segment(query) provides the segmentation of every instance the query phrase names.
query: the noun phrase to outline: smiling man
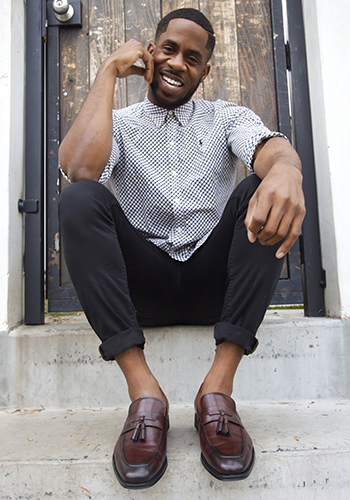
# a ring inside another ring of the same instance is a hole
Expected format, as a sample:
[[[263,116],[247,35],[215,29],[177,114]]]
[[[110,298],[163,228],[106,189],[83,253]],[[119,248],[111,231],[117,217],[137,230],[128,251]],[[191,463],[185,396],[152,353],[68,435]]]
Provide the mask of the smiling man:
[[[195,424],[199,432],[202,463],[209,473],[221,480],[245,479],[250,473],[255,462],[252,440],[244,428],[231,397],[234,376],[243,354],[251,354],[257,347],[256,332],[265,314],[280,274],[283,258],[298,237],[305,212],[300,161],[295,151],[281,134],[269,131],[252,111],[229,102],[194,100],[192,95],[211,70],[209,62],[215,43],[213,29],[209,21],[196,9],[180,9],[165,16],[159,23],[154,42],[145,48],[135,40],[130,40],[116,51],[102,64],[85,103],[60,148],[60,166],[72,183],[62,191],[60,202],[60,218],[68,269],[89,322],[101,340],[100,351],[104,360],[116,360],[125,376],[131,401],[128,417],[114,450],[113,463],[118,480],[125,488],[146,488],[158,481],[167,468],[168,401],[148,366],[143,351],[145,340],[141,327],[180,324],[213,324],[216,347],[214,361],[195,398]],[[112,110],[115,79],[138,74],[150,84],[145,101],[124,109]],[[241,159],[253,173],[234,189],[237,164]],[[113,194],[102,185],[108,180],[112,184]],[[134,65],[140,58],[145,68]]]
[[[150,44],[148,51],[154,56],[154,73],[148,96],[151,102],[159,106],[170,109],[179,107],[189,101],[201,82],[205,79],[210,70],[209,60],[215,43],[213,33],[207,32],[189,19],[173,19],[169,28],[165,33],[161,33],[162,25],[158,28],[156,35],[156,45]],[[187,37],[190,31],[192,37]]]

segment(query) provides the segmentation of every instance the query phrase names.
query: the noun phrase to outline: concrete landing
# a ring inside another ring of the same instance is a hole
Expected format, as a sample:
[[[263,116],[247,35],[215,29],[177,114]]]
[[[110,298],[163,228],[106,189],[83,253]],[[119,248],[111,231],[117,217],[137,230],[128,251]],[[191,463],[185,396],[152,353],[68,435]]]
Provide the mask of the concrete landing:
[[[247,480],[235,482],[221,482],[212,477],[201,465],[198,436],[193,426],[193,407],[176,405],[171,407],[168,440],[168,468],[163,478],[151,489],[139,491],[130,491],[122,488],[114,476],[111,463],[112,450],[123,424],[127,410],[123,408],[106,409],[52,410],[33,409],[14,412],[0,411],[0,500],[42,500],[48,498],[59,500],[97,499],[106,500],[140,499],[165,500],[196,499],[207,500],[215,498],[225,499],[264,500],[284,499],[303,500],[348,500],[350,496],[350,401],[313,401],[290,403],[285,401],[259,404],[238,401],[238,410],[247,429],[253,438],[256,454],[255,468]]]

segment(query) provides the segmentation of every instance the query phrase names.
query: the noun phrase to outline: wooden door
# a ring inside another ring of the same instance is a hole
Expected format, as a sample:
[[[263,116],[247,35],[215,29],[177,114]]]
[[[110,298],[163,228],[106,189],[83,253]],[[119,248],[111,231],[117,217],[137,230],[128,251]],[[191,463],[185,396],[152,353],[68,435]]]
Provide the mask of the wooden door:
[[[150,0],[82,0],[82,27],[78,29],[60,27],[59,38],[59,64],[60,70],[59,101],[59,136],[61,141],[72,124],[85,99],[99,67],[105,58],[130,38],[136,38],[145,45],[152,41],[158,21],[171,10],[183,7],[190,7],[200,9],[212,22],[216,36],[216,45],[211,63],[212,69],[208,77],[197,91],[195,97],[213,100],[219,98],[249,107],[259,115],[268,127],[274,130],[278,129],[277,107],[278,103],[275,80],[274,39],[282,34],[273,33],[271,21],[272,17],[270,0]],[[63,188],[66,182],[61,177],[57,179],[57,165],[49,166],[48,194],[49,208],[47,289],[49,301],[49,310],[56,311],[79,310],[80,306],[71,283],[62,255],[57,216],[57,191]],[[300,273],[297,248],[294,252],[293,265],[288,262],[284,267],[273,302],[302,302]],[[117,109],[141,101],[147,93],[147,84],[139,76],[116,80],[114,104]],[[238,181],[249,174],[243,164],[239,166]],[[291,270],[294,275],[293,290],[288,289],[287,283],[291,277]],[[47,42],[50,48],[50,31]]]

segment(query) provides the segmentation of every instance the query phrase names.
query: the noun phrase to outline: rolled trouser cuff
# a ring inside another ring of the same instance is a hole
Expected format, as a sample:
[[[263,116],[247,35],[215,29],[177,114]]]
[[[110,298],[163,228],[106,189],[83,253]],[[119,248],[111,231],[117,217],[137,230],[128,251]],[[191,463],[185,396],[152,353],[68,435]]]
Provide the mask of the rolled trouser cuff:
[[[243,348],[246,355],[253,353],[257,348],[259,343],[257,339],[254,334],[243,328],[239,326],[224,322],[220,322],[215,324],[214,331],[214,337],[217,345],[221,344],[222,342],[227,341],[236,345]]]
[[[101,343],[99,347],[99,351],[102,357],[105,361],[109,361],[114,360],[116,355],[121,353],[132,347],[138,346],[143,349],[144,348],[145,340],[143,332],[141,328],[132,327],[109,338],[105,341]]]

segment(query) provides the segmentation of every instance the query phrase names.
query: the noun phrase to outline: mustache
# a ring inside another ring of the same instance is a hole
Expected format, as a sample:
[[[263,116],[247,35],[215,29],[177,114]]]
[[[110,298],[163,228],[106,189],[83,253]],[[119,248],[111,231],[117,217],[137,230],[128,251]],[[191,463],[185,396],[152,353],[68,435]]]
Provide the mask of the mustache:
[[[166,75],[164,76],[174,77],[182,83],[184,83],[183,80],[182,76],[180,75],[175,71],[170,69],[160,71],[162,72],[160,73]]]

